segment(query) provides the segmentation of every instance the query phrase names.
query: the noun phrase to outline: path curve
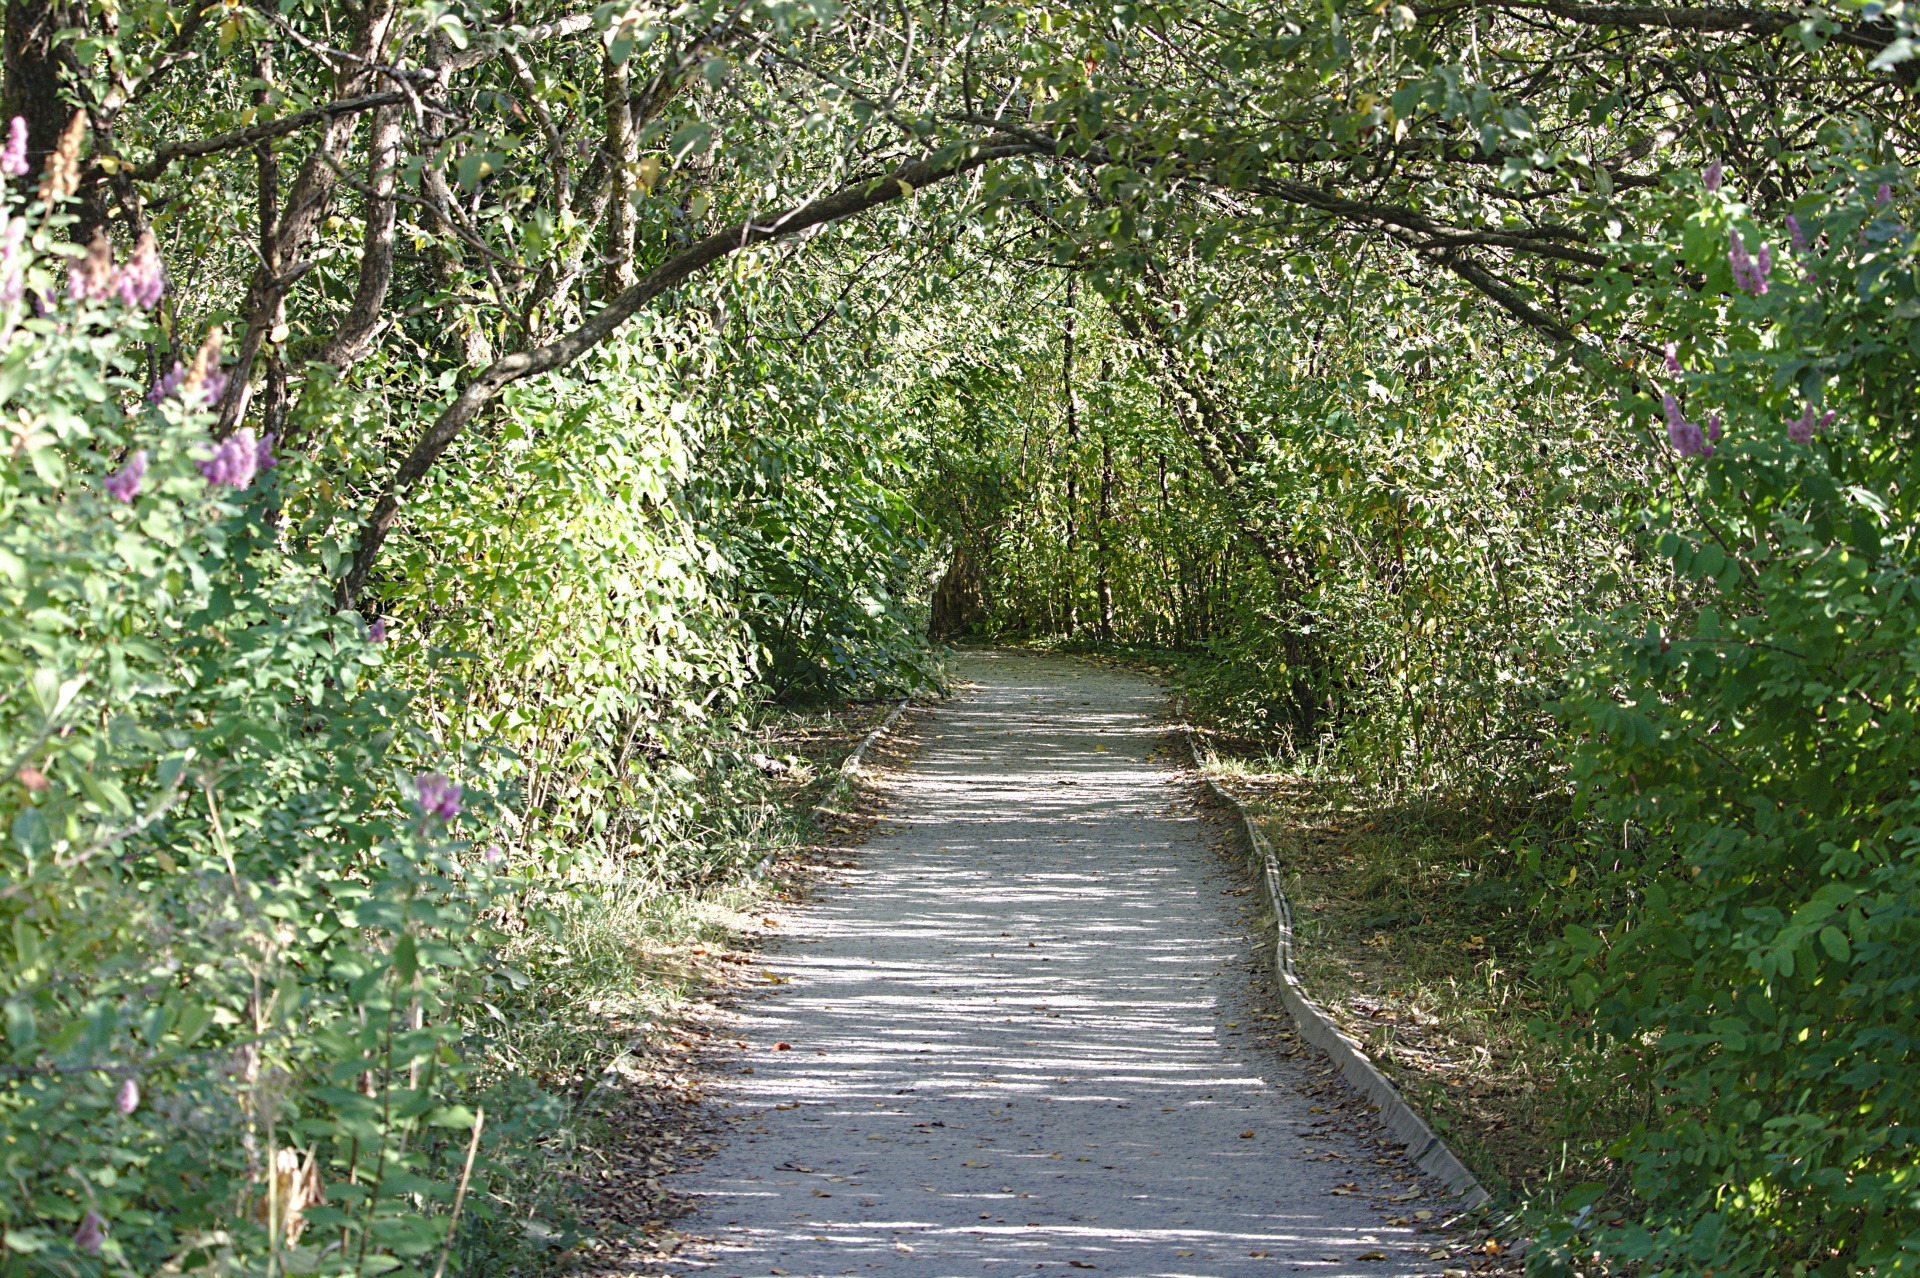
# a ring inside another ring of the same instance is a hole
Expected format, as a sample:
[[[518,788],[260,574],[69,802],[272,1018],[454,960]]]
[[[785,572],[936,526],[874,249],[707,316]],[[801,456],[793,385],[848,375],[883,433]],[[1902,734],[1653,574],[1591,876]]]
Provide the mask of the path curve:
[[[1329,1129],[1309,1057],[1283,1058],[1267,1042],[1276,1004],[1253,989],[1261,967],[1242,873],[1221,851],[1224,830],[1197,803],[1193,778],[1165,724],[1165,691],[1141,677],[1070,660],[997,650],[958,656],[959,695],[913,722],[919,759],[883,783],[886,814],[850,871],[798,914],[792,934],[766,956],[784,982],[744,1000],[728,1030],[744,1046],[714,1100],[728,1136],[713,1159],[675,1181],[699,1206],[688,1227],[714,1244],[679,1256],[676,1269],[721,1276],[886,1274],[909,1278],[973,1278],[1038,1271],[1193,1278],[1283,1272],[1394,1275],[1437,1272],[1408,1227],[1383,1225],[1383,1215],[1441,1208],[1438,1191],[1375,1133]]]

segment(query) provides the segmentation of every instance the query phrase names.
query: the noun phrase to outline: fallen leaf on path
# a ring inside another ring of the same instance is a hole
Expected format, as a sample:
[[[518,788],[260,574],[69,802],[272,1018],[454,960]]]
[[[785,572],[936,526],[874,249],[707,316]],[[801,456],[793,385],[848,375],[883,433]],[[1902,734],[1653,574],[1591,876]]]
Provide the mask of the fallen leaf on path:
[[[1490,1255],[1500,1255],[1502,1250],[1501,1245],[1496,1239],[1488,1238],[1480,1250],[1485,1254]]]
[[[1090,1263],[1076,1260],[1071,1260],[1067,1263],[1072,1267],[1084,1269],[1093,1269],[1098,1267]]]
[[[1268,1258],[1270,1253],[1264,1250],[1249,1251],[1249,1256],[1253,1258]]]
[[[777,1042],[774,1046],[774,1051],[786,1051],[791,1050],[791,1044],[783,1042]]]
[[[1357,1259],[1363,1261],[1383,1261],[1387,1259],[1386,1253],[1378,1251],[1372,1251],[1359,1255]]]
[[[1239,1138],[1244,1139],[1253,1139],[1256,1133],[1252,1130],[1247,1130],[1239,1134]]]
[[[966,1161],[962,1165],[969,1168],[974,1168],[983,1169],[988,1168],[992,1165],[971,1161]]]
[[[833,1197],[831,1193],[816,1189],[811,1191],[813,1196],[827,1198]]]

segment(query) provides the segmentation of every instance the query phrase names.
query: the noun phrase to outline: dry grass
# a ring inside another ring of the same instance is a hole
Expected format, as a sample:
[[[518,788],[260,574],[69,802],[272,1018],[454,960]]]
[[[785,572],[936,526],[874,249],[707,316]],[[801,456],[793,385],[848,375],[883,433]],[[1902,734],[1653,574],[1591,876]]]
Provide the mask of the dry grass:
[[[1508,1205],[1540,1201],[1575,1183],[1612,1180],[1616,1169],[1596,1151],[1646,1115],[1644,1099],[1615,1071],[1530,1026],[1557,1015],[1562,1003],[1535,973],[1537,948],[1545,940],[1526,892],[1512,882],[1504,844],[1542,814],[1495,810],[1466,811],[1434,804],[1393,806],[1361,796],[1336,783],[1229,761],[1214,766],[1214,775],[1246,804],[1279,855],[1296,922],[1295,966],[1306,989],[1367,1052],[1496,1197]]]

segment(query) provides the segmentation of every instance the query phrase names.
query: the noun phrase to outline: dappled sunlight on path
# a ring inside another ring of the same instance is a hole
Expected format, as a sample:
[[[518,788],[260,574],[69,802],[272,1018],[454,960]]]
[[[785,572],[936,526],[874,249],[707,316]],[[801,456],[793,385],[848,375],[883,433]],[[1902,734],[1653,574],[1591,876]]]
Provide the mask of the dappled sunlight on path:
[[[1254,958],[1235,872],[1208,846],[1215,836],[1189,792],[1163,724],[1164,694],[1147,680],[1063,660],[1008,653],[965,654],[957,669],[973,686],[913,727],[923,746],[918,762],[889,785],[887,813],[843,885],[826,889],[767,963],[782,979],[745,1004],[736,1030],[748,1047],[734,1066],[730,1142],[679,1187],[702,1200],[693,1226],[719,1244],[675,1266],[716,1275],[884,1274],[934,1278],[1050,1270],[1172,1276],[1294,1272],[1388,1274],[1432,1272],[1406,1229],[1382,1226],[1362,1193],[1420,1189],[1408,1168],[1354,1137],[1315,1134],[1303,1070],[1255,1044],[1246,969]]]

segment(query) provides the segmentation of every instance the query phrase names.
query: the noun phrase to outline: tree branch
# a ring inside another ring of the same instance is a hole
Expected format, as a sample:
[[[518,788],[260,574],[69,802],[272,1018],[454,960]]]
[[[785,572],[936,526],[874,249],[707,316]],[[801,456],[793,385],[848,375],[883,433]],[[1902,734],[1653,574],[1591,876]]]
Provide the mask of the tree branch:
[[[605,340],[650,301],[717,262],[750,245],[792,236],[811,227],[844,219],[904,197],[921,188],[970,171],[999,159],[1036,153],[1032,143],[1002,135],[979,139],[930,159],[903,166],[883,177],[857,181],[770,219],[750,219],[709,236],[655,267],[583,324],[549,344],[501,357],[475,377],[422,435],[401,464],[364,524],[353,564],[338,589],[342,606],[352,607],[363,590],[386,537],[399,516],[401,496],[423,478],[469,422],[509,384],[567,366]]]

